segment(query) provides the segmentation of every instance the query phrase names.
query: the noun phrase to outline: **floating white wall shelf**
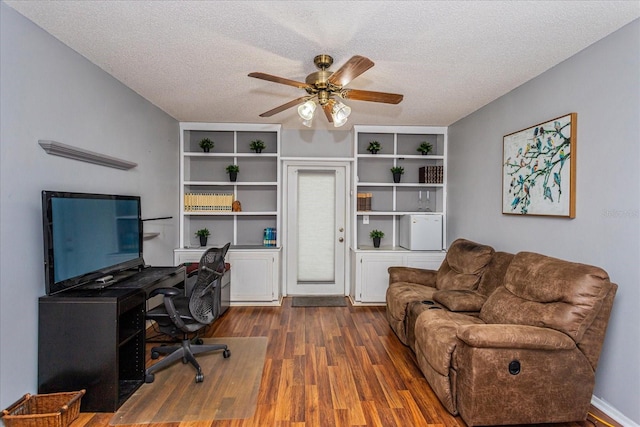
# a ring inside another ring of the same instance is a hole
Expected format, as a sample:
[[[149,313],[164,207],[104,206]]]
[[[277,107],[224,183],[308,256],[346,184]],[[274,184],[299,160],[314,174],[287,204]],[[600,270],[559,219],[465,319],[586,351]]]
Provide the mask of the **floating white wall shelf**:
[[[39,140],[38,142],[41,147],[49,154],[100,165],[124,170],[128,170],[137,166],[137,163],[131,162],[106,155],[82,149],[55,141],[47,140]]]

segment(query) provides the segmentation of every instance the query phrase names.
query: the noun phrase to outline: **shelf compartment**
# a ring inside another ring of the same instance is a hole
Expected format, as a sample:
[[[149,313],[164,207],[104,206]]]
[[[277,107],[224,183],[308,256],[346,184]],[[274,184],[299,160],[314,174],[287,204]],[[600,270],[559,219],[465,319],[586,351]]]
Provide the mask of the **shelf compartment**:
[[[209,138],[214,142],[214,146],[208,154],[213,154],[234,153],[234,131],[213,131],[191,130],[186,130],[184,133],[184,153],[201,153],[205,154],[202,148],[199,147],[199,142],[204,138]]]
[[[357,231],[357,247],[366,246],[372,246],[372,240],[369,236],[369,233],[373,230],[382,230],[386,236],[381,239],[381,246],[389,246],[393,245],[394,235],[393,223],[394,219],[394,215],[374,215],[369,218],[369,224],[363,224],[361,218],[358,222]]]
[[[247,154],[260,156],[267,155],[277,156],[277,134],[273,132],[238,131],[236,134],[236,151],[240,157],[245,154]],[[257,154],[250,149],[250,145],[251,141],[260,139],[265,143],[266,147],[261,153]]]
[[[358,136],[357,149],[356,154],[364,154],[368,153],[367,148],[369,146],[369,142],[374,141],[378,141],[381,146],[380,152],[379,150],[378,155],[394,154],[394,135],[389,133],[359,133]]]
[[[237,245],[247,245],[262,246],[264,233],[265,228],[277,228],[277,218],[274,216],[241,216],[236,218],[237,222]]]
[[[230,215],[189,215],[190,221],[185,221],[184,228],[184,236],[182,244],[183,248],[200,248],[199,237],[194,234],[199,229],[207,228],[211,233],[207,242],[208,246],[221,246],[229,242],[234,243],[234,216]]]

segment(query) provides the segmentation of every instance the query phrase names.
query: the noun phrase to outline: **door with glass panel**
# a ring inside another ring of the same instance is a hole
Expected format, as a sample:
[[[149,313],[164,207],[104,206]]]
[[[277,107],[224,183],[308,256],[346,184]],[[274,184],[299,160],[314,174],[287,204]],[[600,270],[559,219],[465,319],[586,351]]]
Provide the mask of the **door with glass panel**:
[[[305,166],[289,165],[287,169],[287,213],[286,217],[287,295],[345,295],[346,226],[346,177],[347,171],[345,166]]]

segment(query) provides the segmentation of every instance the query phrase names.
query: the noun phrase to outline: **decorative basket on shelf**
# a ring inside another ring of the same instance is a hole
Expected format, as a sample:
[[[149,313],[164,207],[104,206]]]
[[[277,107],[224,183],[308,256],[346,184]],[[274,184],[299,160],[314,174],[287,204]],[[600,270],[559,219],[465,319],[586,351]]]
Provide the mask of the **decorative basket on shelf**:
[[[19,400],[8,408],[2,411],[0,418],[6,427],[66,427],[79,416],[81,399],[86,391],[85,389],[75,392],[66,392],[36,395],[26,394]]]

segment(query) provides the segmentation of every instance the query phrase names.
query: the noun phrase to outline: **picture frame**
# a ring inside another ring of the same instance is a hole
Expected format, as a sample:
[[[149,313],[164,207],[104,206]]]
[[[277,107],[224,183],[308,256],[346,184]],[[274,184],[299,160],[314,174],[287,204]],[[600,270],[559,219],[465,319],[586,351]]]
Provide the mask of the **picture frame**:
[[[576,156],[577,134],[577,113],[570,113],[507,135],[503,136],[503,180],[502,213],[508,215],[535,215],[570,218],[575,218],[576,192]]]

